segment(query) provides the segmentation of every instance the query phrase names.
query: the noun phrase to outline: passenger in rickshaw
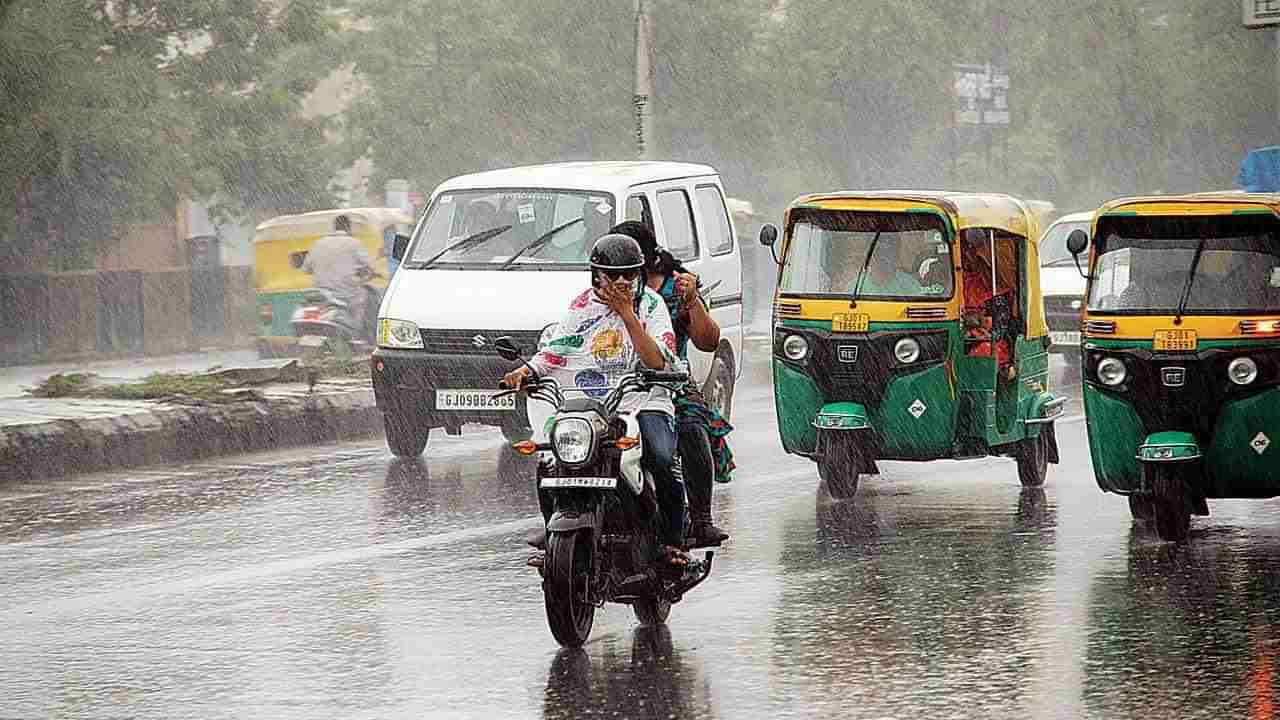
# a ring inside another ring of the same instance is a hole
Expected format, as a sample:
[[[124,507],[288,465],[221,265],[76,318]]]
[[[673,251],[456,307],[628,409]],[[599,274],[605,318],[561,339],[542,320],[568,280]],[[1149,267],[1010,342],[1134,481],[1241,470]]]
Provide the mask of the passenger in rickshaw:
[[[1008,335],[1008,326],[1012,324],[1012,287],[1006,287],[999,277],[1000,287],[993,289],[993,270],[991,254],[991,242],[985,230],[968,230],[963,233],[961,246],[964,287],[964,316],[968,355],[990,358],[994,352],[1003,377],[1011,366],[1012,356]]]

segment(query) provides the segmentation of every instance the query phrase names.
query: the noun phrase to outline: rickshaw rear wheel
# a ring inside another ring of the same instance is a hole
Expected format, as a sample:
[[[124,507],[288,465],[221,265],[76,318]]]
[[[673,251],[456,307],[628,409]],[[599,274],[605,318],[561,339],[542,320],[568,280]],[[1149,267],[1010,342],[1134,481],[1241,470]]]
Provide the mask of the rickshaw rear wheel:
[[[1154,515],[1154,503],[1152,497],[1149,495],[1133,493],[1127,496],[1129,508],[1133,519],[1139,521],[1149,521],[1153,519]]]
[[[818,461],[819,474],[832,498],[844,500],[855,496],[859,482],[860,452],[853,441],[842,438],[827,438],[825,451]]]
[[[1184,540],[1189,534],[1190,517],[1191,513],[1187,497],[1187,488],[1175,468],[1167,466],[1152,467],[1154,496],[1153,501],[1153,517],[1156,534],[1161,540],[1176,542]]]
[[[1045,435],[1043,431],[1040,435],[1020,441],[1016,453],[1016,457],[1019,479],[1023,487],[1040,487],[1044,485],[1047,476],[1048,462],[1048,451],[1045,445]]]

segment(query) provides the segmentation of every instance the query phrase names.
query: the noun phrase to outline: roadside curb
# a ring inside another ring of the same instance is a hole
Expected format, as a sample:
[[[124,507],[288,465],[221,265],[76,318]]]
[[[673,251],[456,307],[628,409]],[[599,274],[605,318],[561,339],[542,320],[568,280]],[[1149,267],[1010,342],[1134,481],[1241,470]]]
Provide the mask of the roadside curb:
[[[12,426],[0,430],[0,485],[81,474],[311,444],[376,437],[382,434],[381,416],[376,407],[372,387],[318,389],[313,393],[220,405],[185,406],[158,404],[148,410],[110,417],[78,419]]]

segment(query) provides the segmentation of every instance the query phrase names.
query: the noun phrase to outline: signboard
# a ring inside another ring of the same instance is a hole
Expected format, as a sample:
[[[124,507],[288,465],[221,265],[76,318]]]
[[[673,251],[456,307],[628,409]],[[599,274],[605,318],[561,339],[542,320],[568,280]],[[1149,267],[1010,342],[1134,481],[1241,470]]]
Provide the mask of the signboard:
[[[1276,25],[1280,25],[1280,0],[1242,0],[1243,24],[1247,27],[1255,28]]]
[[[955,64],[953,68],[954,78],[953,89],[957,102],[954,121],[958,124],[991,125],[1008,125],[1010,121],[1008,102],[1009,77],[1006,71],[987,65],[969,65]],[[1280,0],[1272,0],[1279,4]]]

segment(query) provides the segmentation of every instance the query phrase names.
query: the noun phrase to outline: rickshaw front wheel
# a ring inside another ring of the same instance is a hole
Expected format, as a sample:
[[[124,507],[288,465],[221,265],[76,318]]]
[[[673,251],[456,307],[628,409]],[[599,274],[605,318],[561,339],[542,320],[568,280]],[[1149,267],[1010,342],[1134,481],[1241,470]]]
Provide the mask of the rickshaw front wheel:
[[[1151,496],[1137,493],[1132,493],[1128,496],[1128,503],[1132,518],[1137,521],[1149,521],[1153,519],[1154,515],[1154,504]]]
[[[1153,498],[1154,522],[1156,534],[1162,540],[1173,542],[1182,541],[1188,536],[1191,510],[1188,500],[1186,487],[1176,468],[1165,465],[1152,467],[1154,496]]]
[[[825,484],[831,497],[835,499],[851,499],[856,493],[859,481],[860,451],[852,440],[841,437],[827,437],[825,443],[825,451],[818,461],[819,476]]]
[[[1039,487],[1044,485],[1047,476],[1048,464],[1048,449],[1046,445],[1046,434],[1042,432],[1037,436],[1019,441],[1016,457],[1019,479],[1022,486],[1027,487]]]

